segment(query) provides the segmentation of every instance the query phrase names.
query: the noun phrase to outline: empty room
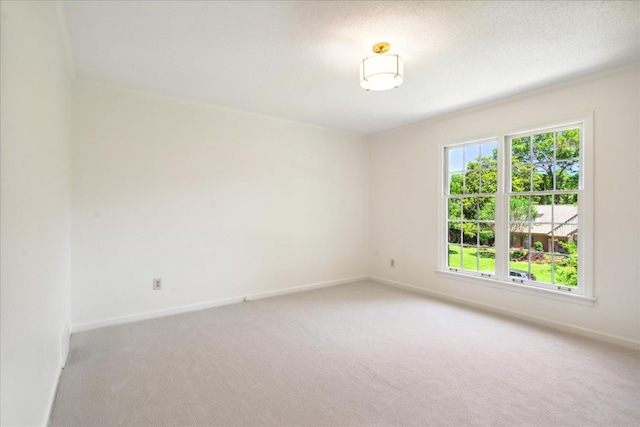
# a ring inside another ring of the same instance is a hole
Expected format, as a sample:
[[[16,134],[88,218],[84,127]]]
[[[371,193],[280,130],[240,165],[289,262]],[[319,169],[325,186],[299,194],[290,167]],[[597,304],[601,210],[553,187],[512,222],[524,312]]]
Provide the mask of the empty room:
[[[0,425],[13,426],[640,426],[640,1],[38,1],[0,0],[1,288]]]

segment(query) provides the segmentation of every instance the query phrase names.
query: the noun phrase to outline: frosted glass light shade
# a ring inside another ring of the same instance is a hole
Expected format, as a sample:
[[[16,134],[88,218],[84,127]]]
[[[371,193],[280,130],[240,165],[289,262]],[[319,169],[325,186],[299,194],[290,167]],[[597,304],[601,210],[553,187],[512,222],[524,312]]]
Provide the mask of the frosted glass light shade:
[[[360,84],[365,90],[378,91],[391,89],[397,87],[402,84],[404,75],[403,65],[403,61],[398,55],[388,54],[383,54],[365,58],[360,65]]]

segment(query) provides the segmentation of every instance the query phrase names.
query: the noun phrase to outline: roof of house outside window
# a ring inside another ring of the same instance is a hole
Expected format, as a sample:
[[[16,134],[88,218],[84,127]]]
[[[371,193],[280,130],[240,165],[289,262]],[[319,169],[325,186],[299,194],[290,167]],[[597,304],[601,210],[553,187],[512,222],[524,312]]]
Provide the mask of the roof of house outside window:
[[[578,210],[577,206],[569,205],[537,205],[535,208],[538,214],[533,223],[531,229],[531,233],[536,234],[543,234],[552,235],[552,229],[554,235],[560,237],[567,237],[577,233],[578,225]]]

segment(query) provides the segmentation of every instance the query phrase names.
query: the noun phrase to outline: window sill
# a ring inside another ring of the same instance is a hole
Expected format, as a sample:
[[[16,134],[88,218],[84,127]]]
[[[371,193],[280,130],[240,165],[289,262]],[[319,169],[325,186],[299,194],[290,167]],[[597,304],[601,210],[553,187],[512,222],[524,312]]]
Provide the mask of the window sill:
[[[469,275],[463,273],[437,270],[436,274],[441,277],[445,277],[450,279],[510,291],[536,296],[590,307],[594,307],[595,298],[585,296],[576,294],[531,286],[525,284],[521,284],[501,281],[493,279]]]

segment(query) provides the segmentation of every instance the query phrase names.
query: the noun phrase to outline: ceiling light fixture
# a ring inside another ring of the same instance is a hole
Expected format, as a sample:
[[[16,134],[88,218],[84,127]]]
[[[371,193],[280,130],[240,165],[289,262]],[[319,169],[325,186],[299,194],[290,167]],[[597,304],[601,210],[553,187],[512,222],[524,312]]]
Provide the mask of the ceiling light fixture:
[[[395,54],[386,54],[390,48],[390,44],[385,42],[381,42],[374,45],[371,50],[378,55],[369,57],[363,59],[360,66],[360,84],[366,91],[381,91],[396,88],[402,84],[404,75],[403,62],[401,58]]]

